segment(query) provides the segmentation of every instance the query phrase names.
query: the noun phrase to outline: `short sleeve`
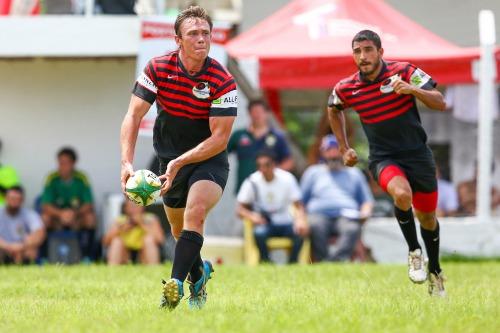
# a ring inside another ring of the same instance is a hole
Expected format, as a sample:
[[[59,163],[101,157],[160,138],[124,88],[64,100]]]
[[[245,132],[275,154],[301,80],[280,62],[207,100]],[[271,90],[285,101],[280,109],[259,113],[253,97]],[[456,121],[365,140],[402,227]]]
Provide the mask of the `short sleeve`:
[[[39,215],[33,211],[28,211],[27,214],[27,220],[28,228],[30,232],[34,232],[40,229],[42,229],[43,225],[42,221]]]
[[[54,192],[52,180],[48,179],[45,184],[45,186],[43,190],[41,201],[42,204],[54,204]]]
[[[212,100],[212,101],[209,113],[209,117],[226,116],[237,116],[237,111],[238,97],[237,92],[236,85],[233,78],[231,77],[220,86],[217,90]]]
[[[407,70],[406,81],[411,85],[418,88],[426,90],[431,90],[435,88],[437,84],[432,78],[432,77],[419,68],[413,65],[409,64]]]
[[[80,171],[76,171],[74,176],[76,181],[79,183],[74,185],[79,187],[78,188],[78,195],[80,202],[80,204],[92,204],[93,200],[92,192],[91,188],[90,183],[85,173],[84,173]]]
[[[134,85],[132,92],[134,95],[146,101],[151,104],[155,102],[158,90],[157,86],[157,82],[153,64],[153,60],[150,60],[143,70],[139,75]]]
[[[328,106],[330,107],[334,107],[339,110],[342,110],[346,108],[345,101],[342,99],[339,87],[339,84],[337,84],[330,95],[328,99]]]
[[[237,197],[237,201],[242,204],[250,204],[254,203],[255,199],[255,197],[252,185],[248,177],[243,183],[238,193]]]
[[[233,132],[230,137],[229,142],[228,140],[227,150],[229,153],[235,150],[236,148],[237,142],[239,138],[238,132]]]
[[[92,204],[93,200],[93,198],[91,188],[88,184],[86,184],[83,191],[82,202],[82,204]]]
[[[285,137],[280,133],[276,135],[277,139],[277,142],[275,146],[275,152],[278,163],[280,163],[284,160],[290,157],[291,155],[290,149],[287,141]]]
[[[300,188],[298,182],[292,174],[289,174],[290,180],[290,198],[292,202],[300,201],[302,198],[302,196]]]

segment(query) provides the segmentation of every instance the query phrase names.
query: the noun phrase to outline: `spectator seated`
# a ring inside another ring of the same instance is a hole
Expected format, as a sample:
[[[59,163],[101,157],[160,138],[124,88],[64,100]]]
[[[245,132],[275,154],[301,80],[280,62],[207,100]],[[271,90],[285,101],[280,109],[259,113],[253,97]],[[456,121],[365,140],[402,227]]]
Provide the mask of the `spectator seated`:
[[[107,249],[107,260],[109,265],[115,265],[126,264],[132,259],[133,262],[137,261],[143,264],[160,264],[160,250],[161,246],[165,241],[165,236],[158,218],[153,214],[145,212],[144,207],[137,205],[127,199],[123,204],[123,215],[118,217],[103,238],[103,244]]]
[[[22,206],[24,199],[24,191],[20,186],[15,186],[8,189],[6,193],[6,206],[0,208],[0,263],[13,263],[17,264],[26,263],[33,263],[37,257],[39,248],[45,237],[45,232],[42,221],[37,213]]]
[[[50,174],[46,181],[41,201],[42,207],[42,218],[49,234],[48,240],[56,239],[58,237],[51,237],[51,233],[62,230],[68,231],[63,238],[67,238],[72,232],[77,234],[78,238],[80,252],[82,260],[87,261],[95,259],[96,245],[94,237],[95,233],[96,218],[94,212],[91,188],[87,178],[83,173],[75,169],[77,158],[76,152],[70,148],[63,148],[57,153],[58,170]],[[60,233],[55,236],[62,236]],[[47,248],[51,248],[50,243]],[[76,256],[72,254],[72,258]]]
[[[247,262],[252,263],[259,262],[255,258],[255,251],[252,252],[252,244],[257,245],[260,261],[270,262],[269,250],[276,246],[290,248],[289,262],[293,263],[297,261],[304,239],[308,232],[308,228],[303,207],[300,200],[301,196],[297,181],[291,173],[275,167],[274,154],[270,151],[261,151],[257,156],[257,171],[252,174],[244,181],[237,198],[238,204],[238,215],[246,221],[245,244],[247,249]],[[275,237],[285,238],[285,240],[269,240]],[[294,207],[294,215],[290,211],[290,206]]]
[[[254,224],[249,220],[244,218],[244,256],[246,265],[255,266],[261,261],[260,253],[255,241],[254,232]],[[267,249],[272,250],[286,250],[290,256],[293,247],[293,243],[291,239],[286,237],[271,237],[266,240]],[[311,261],[310,241],[306,238],[303,242],[301,249],[298,255],[298,263],[303,264],[309,264]]]

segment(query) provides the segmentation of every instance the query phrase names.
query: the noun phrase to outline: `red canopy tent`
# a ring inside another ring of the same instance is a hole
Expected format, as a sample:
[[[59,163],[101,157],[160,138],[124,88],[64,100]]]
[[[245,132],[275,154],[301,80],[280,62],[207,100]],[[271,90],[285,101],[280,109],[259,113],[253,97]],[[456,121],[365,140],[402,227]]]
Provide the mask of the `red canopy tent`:
[[[228,53],[235,58],[255,57],[259,59],[260,71],[259,75],[261,88],[271,90],[290,88],[332,88],[337,81],[357,71],[352,58],[351,41],[354,35],[361,30],[367,29],[373,30],[380,34],[385,52],[384,59],[391,60],[408,61],[427,71],[439,84],[461,83],[472,82],[472,62],[479,57],[479,49],[459,47],[441,38],[417,24],[380,0],[295,0],[248,31],[236,37],[227,44]]]

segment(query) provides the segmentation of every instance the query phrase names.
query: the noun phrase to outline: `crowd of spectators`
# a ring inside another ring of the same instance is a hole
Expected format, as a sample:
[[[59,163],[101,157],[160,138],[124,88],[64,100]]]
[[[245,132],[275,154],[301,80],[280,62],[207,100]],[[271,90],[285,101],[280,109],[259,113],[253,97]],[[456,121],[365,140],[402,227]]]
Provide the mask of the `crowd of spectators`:
[[[390,217],[393,213],[392,199],[382,190],[367,171],[344,167],[335,137],[330,134],[322,137],[315,146],[317,161],[309,166],[299,179],[292,173],[294,165],[288,141],[281,130],[270,125],[271,114],[263,100],[250,101],[248,108],[249,126],[234,132],[229,140],[228,152],[236,155],[238,161],[236,174],[237,212],[240,218],[250,221],[253,226],[254,237],[262,261],[270,261],[267,240],[272,237],[287,237],[293,242],[288,262],[296,262],[305,237],[311,240],[313,261],[367,260],[369,251],[361,241],[362,224],[371,217]],[[57,154],[57,169],[48,175],[33,210],[24,207],[24,190],[17,172],[12,166],[0,163],[0,263],[60,262],[65,263],[91,262],[97,260],[105,260],[112,265],[134,262],[149,264],[160,263],[168,229],[162,226],[157,216],[128,201],[124,203],[121,215],[111,225],[100,240],[96,234],[97,220],[91,186],[85,174],[76,168],[78,157],[76,151],[69,147],[62,147]],[[469,216],[475,214],[477,175],[456,185],[442,178],[438,167],[437,174],[439,190],[437,216]],[[500,192],[492,186],[492,211],[500,208]]]

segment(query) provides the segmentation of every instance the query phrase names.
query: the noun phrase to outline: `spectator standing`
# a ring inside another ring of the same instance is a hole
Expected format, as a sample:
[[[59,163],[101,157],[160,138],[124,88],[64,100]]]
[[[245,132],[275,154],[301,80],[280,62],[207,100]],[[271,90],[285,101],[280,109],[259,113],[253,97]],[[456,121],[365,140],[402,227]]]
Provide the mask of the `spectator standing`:
[[[271,237],[286,237],[291,239],[293,244],[289,260],[292,264],[296,262],[303,242],[303,238],[308,232],[308,227],[303,206],[301,202],[301,195],[298,183],[294,176],[289,172],[276,167],[275,157],[273,153],[268,151],[260,151],[256,157],[257,171],[251,174],[243,183],[237,197],[238,205],[238,213],[240,217],[250,220],[254,225],[254,235],[260,254],[261,261],[266,262],[270,261],[266,240]],[[290,211],[292,205],[296,211],[293,217]]]
[[[270,125],[269,114],[265,101],[259,99],[251,101],[248,106],[248,113],[250,117],[250,123],[247,128],[236,130],[231,136],[227,148],[229,153],[234,152],[237,154],[238,163],[237,170],[237,176],[236,193],[238,192],[244,180],[251,174],[256,171],[256,157],[258,152],[264,149],[273,152],[276,157],[277,166],[282,169],[289,171],[293,168],[294,164],[288,144],[284,135]]]
[[[13,263],[20,264],[24,262],[34,262],[37,257],[39,248],[45,237],[45,232],[42,221],[37,213],[33,211],[23,207],[24,195],[23,189],[19,186],[15,186],[8,189],[6,193],[6,206],[0,208],[0,263]]]
[[[0,206],[4,205],[6,191],[11,187],[16,185],[20,185],[19,177],[16,171],[13,167],[0,163]],[[0,154],[2,149],[2,142],[0,139]]]
[[[165,236],[162,228],[157,216],[151,213],[145,213],[144,207],[136,205],[132,201],[126,200],[123,205],[123,215],[119,216],[106,234],[103,239],[103,245],[108,247],[107,254],[107,260],[109,265],[114,265],[125,264],[129,262],[131,256],[138,256],[139,263],[146,264],[160,264],[160,246],[165,242]]]
[[[362,172],[356,168],[345,168],[342,162],[342,156],[335,136],[330,134],[325,136],[321,142],[320,149],[324,162],[308,167],[305,171],[301,180],[301,187],[308,220],[310,226],[313,255],[316,261],[344,261],[350,259],[361,234],[361,223],[371,216],[373,205],[373,198],[366,180]],[[339,235],[334,248],[331,252],[329,239],[333,235]]]
[[[84,259],[91,259],[93,255],[94,238],[96,221],[93,205],[93,201],[90,184],[85,174],[75,169],[75,165],[77,161],[77,154],[72,148],[66,147],[60,150],[57,155],[58,166],[58,170],[52,173],[47,177],[41,201],[42,207],[42,217],[50,237],[50,233],[54,231],[65,230],[72,230],[77,232],[79,241],[80,251]]]

